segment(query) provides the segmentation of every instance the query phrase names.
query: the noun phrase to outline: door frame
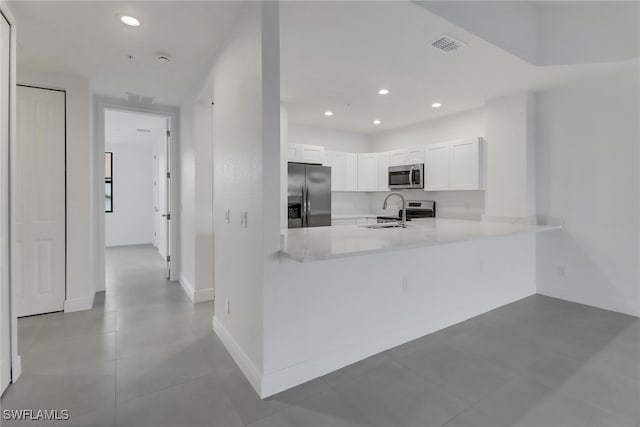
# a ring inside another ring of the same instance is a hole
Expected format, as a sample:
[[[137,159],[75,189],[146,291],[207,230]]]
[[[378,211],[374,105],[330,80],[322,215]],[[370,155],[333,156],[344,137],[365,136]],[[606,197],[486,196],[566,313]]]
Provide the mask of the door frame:
[[[179,238],[179,228],[178,223],[180,219],[179,202],[180,198],[179,177],[179,161],[180,109],[172,106],[135,103],[122,99],[99,96],[94,96],[93,100],[94,108],[94,140],[92,156],[94,164],[93,170],[94,216],[98,221],[94,230],[95,235],[93,241],[95,242],[93,258],[96,266],[95,292],[104,291],[106,286],[105,265],[105,224],[104,201],[104,162],[105,140],[105,110],[116,110],[155,115],[168,119],[168,126],[171,133],[170,153],[172,161],[171,182],[170,191],[172,196],[170,202],[171,221],[169,223],[170,228],[168,237],[170,241],[171,268],[169,280],[178,281],[180,267]]]
[[[17,307],[14,289],[12,285],[11,255],[11,242],[13,237],[11,227],[12,216],[11,189],[12,185],[11,178],[12,173],[11,169],[15,148],[17,141],[17,93],[16,76],[17,71],[16,62],[17,40],[17,32],[16,21],[7,4],[2,0],[0,0],[0,12],[10,24],[10,65],[9,80],[10,84],[9,101],[9,156],[8,161],[9,169],[6,176],[9,180],[8,186],[9,190],[7,207],[8,211],[2,213],[8,217],[9,225],[9,233],[7,242],[2,242],[8,253],[8,262],[9,282],[1,285],[9,286],[10,307],[9,311],[11,335],[10,344],[11,383],[13,383],[18,379],[22,372],[21,363],[21,358],[18,352]]]

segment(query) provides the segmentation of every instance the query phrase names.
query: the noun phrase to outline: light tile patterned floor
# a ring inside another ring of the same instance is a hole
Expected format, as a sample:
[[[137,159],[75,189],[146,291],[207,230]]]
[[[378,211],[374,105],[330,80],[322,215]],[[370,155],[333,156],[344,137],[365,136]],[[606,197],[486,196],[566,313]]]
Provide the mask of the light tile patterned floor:
[[[91,427],[125,426],[180,427],[198,426],[305,427],[373,426],[396,427],[497,427],[518,426],[541,427],[590,427],[639,426],[640,418],[640,319],[541,296],[530,297],[378,355],[268,399],[260,401],[211,329],[212,303],[192,305],[178,284],[164,281],[161,259],[149,245],[108,249],[108,291],[98,297],[93,311],[66,314],[58,313],[19,320],[19,346],[23,361],[23,376],[2,396],[2,409],[70,409],[71,421],[60,423],[2,422],[2,426],[55,425]]]

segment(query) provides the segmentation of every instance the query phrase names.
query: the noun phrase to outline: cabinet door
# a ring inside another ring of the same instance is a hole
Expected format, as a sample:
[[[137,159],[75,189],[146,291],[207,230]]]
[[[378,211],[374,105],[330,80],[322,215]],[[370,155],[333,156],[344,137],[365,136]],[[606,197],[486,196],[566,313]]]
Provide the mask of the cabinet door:
[[[391,152],[390,155],[390,161],[389,166],[400,166],[409,164],[408,161],[408,155],[407,150],[402,149],[404,150],[396,150]]]
[[[358,158],[357,154],[353,153],[345,153],[346,179],[345,191],[358,191]]]
[[[328,151],[324,151],[323,154],[323,158],[322,165],[325,166],[331,167],[332,165],[332,152]]]
[[[387,152],[378,153],[378,163],[377,186],[378,191],[388,191],[388,169],[390,161],[390,154]]]
[[[358,153],[358,191],[377,191],[378,185],[378,158],[376,153]]]
[[[298,147],[297,145],[289,144],[287,147],[287,162],[296,162],[298,158]]]
[[[299,144],[298,147],[297,156],[298,162],[309,163],[322,164],[324,153],[324,147],[311,145]]]
[[[425,146],[425,191],[434,190],[445,190],[449,188],[450,160],[450,143],[439,143]]]
[[[477,138],[461,140],[451,142],[450,188],[456,190],[473,190],[482,188],[481,171],[481,140]]]
[[[342,152],[332,152],[331,155],[332,166],[331,167],[332,191],[346,191],[346,153]]]
[[[416,148],[411,148],[407,150],[407,155],[408,163],[406,164],[417,164],[424,163],[424,147],[414,147]]]

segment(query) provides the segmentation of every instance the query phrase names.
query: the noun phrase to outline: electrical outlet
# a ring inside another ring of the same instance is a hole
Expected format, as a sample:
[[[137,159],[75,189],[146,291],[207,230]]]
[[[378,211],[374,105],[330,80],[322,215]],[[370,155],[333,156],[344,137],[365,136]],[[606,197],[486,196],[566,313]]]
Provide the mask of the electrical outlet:
[[[230,222],[230,209],[225,209],[224,212],[224,222],[227,224],[231,223]]]
[[[230,315],[230,299],[227,298],[225,301],[225,310],[227,315]]]
[[[409,282],[407,277],[403,277],[402,282],[402,288],[403,292],[407,292],[409,287]]]

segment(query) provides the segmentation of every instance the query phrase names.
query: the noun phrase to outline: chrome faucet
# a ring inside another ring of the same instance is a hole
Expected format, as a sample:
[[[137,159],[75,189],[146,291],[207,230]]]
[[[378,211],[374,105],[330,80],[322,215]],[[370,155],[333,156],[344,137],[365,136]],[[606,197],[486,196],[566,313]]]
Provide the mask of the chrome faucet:
[[[388,194],[384,200],[383,204],[382,209],[387,209],[387,202],[390,197],[394,195],[399,196],[402,201],[402,220],[401,225],[404,229],[405,228],[407,227],[406,220],[406,203],[405,199],[403,195],[397,192],[390,192],[392,193]]]

